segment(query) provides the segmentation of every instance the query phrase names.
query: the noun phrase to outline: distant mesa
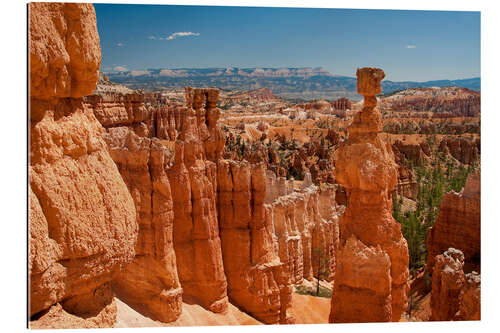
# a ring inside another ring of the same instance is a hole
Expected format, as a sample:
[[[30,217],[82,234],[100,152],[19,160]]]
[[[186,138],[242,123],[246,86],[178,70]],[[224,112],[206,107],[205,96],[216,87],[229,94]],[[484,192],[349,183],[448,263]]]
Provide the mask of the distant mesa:
[[[189,68],[169,69],[163,68],[157,69],[123,70],[106,72],[112,81],[125,85],[132,89],[142,89],[146,91],[153,91],[163,89],[181,89],[195,81],[198,86],[206,87],[215,86],[222,89],[239,90],[252,90],[258,88],[268,88],[276,95],[282,98],[310,100],[319,99],[335,100],[344,97],[358,101],[362,99],[356,90],[356,78],[333,74],[322,68],[245,68],[229,67],[227,68]],[[453,86],[480,91],[480,77],[461,80],[447,80],[420,82],[407,81],[397,82],[386,80],[382,81],[381,85],[385,95],[406,89],[413,88],[447,87]]]

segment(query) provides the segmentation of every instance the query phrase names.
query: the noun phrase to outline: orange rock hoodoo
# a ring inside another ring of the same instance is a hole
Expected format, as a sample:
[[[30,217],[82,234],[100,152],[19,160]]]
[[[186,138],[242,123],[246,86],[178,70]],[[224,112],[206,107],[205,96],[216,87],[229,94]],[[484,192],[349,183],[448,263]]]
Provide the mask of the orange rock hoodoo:
[[[293,180],[288,181],[266,169],[265,163],[227,160],[220,159],[224,144],[224,136],[217,124],[217,89],[195,89],[187,87],[186,92],[187,107],[169,102],[160,96],[148,96],[136,93],[123,95],[110,92],[87,97],[86,101],[106,129],[105,138],[111,153],[134,199],[140,227],[136,258],[114,281],[115,290],[122,300],[162,321],[173,321],[181,312],[180,296],[182,292],[185,301],[198,303],[213,311],[224,311],[227,305],[225,280],[227,276],[227,293],[231,302],[265,323],[294,323],[293,315],[290,311],[292,284],[318,276],[318,250],[325,256],[331,257],[329,271],[332,277],[335,269],[334,253],[338,242],[338,226],[334,188],[314,186],[308,172],[300,190],[295,190]],[[134,285],[140,285],[142,292],[138,292]],[[170,151],[175,146],[175,158]],[[136,290],[133,294],[126,290]]]
[[[92,4],[30,4],[30,124],[29,249],[30,315],[34,316],[36,327],[69,327],[111,327],[116,319],[115,293],[123,301],[154,319],[166,322],[176,321],[182,311],[182,302],[196,303],[214,312],[226,312],[229,301],[264,323],[293,323],[292,286],[317,277],[325,278],[320,262],[324,256],[329,258],[326,279],[334,281],[330,322],[397,321],[406,305],[408,285],[408,251],[399,226],[391,217],[391,193],[397,181],[393,152],[378,136],[381,126],[380,114],[375,107],[383,72],[377,69],[358,70],[358,91],[365,96],[365,108],[355,116],[347,141],[336,152],[336,177],[346,190],[349,206],[339,222],[335,195],[338,188],[312,184],[311,172],[315,179],[326,178],[318,171],[304,168],[305,150],[293,156],[294,165],[305,177],[300,185],[270,171],[258,159],[238,161],[222,159],[225,137],[218,125],[217,89],[186,88],[186,106],[172,103],[157,94],[121,93],[105,90],[103,94],[89,96],[97,84],[100,53],[95,14]],[[464,281],[459,312],[463,318],[476,316],[478,281],[472,276]],[[324,164],[333,165],[325,148],[319,155]],[[340,141],[333,131],[328,136],[330,141]],[[347,100],[338,107],[347,108]]]
[[[112,155],[131,193],[137,208],[140,228],[135,260],[114,281],[115,290],[121,298],[159,320],[169,322],[178,318],[182,310],[182,301],[195,302],[215,312],[224,312],[227,307],[226,284],[222,263],[216,205],[216,164],[206,158],[216,161],[225,143],[223,135],[216,125],[219,111],[215,107],[218,93],[217,89],[199,89],[185,88],[189,108],[173,103],[168,103],[163,97],[154,95],[106,93],[86,98],[100,122],[107,128],[105,137]]]
[[[342,97],[344,98],[339,98],[339,99],[331,103],[332,107],[336,110],[349,110],[352,108],[352,104],[350,100],[346,98]]]
[[[178,272],[186,301],[194,300],[209,310],[216,312],[223,312],[227,310],[228,302],[226,290],[227,284],[222,260],[221,245],[216,201],[217,187],[217,170],[216,159],[221,154],[225,140],[216,126],[219,111],[216,107],[218,89],[198,89],[186,88],[186,95],[187,107],[183,110],[185,117],[182,122],[182,129],[175,144],[175,161],[168,173],[171,185],[175,220],[174,227],[174,246],[177,259]]]
[[[450,248],[442,254],[435,256],[434,263],[432,281],[431,306],[431,320],[438,321],[461,320],[480,320],[480,286],[481,282],[480,275],[474,271],[464,275],[464,254],[458,249]]]
[[[464,260],[464,256],[462,252],[453,248],[450,248],[442,254],[435,257],[435,264],[432,279],[431,310],[431,319],[437,321],[447,321],[452,320],[459,309],[460,302],[459,298],[461,290],[465,282],[465,276],[463,270]]]
[[[237,162],[224,160],[219,163],[218,176],[219,206],[222,247],[225,271],[228,281],[228,292],[231,302],[261,321],[268,324],[287,323],[290,319],[286,312],[291,302],[291,289],[290,280],[283,264],[279,261],[278,252],[273,241],[273,229],[271,217],[264,206],[264,200],[266,189],[265,169],[263,164],[256,164],[252,165],[247,162]]]
[[[283,177],[276,178],[275,173],[265,170],[263,163],[251,164],[245,161],[240,162],[221,160],[218,170],[219,208],[224,267],[228,280],[228,292],[231,302],[265,323],[294,323],[293,315],[290,311],[292,284],[301,283],[304,278],[310,280],[318,273],[313,271],[315,258],[312,250],[315,246],[327,255],[333,255],[338,237],[338,226],[335,209],[332,205],[330,210],[321,211],[317,208],[320,200],[334,202],[334,190],[321,192],[313,185],[308,174],[301,190],[294,191],[293,180],[288,181]],[[334,266],[330,271],[334,273]]]
[[[94,7],[89,4],[29,3],[30,136],[29,195],[29,250],[28,273],[30,289],[30,316],[47,309],[51,317],[78,315],[79,325],[87,327],[112,327],[116,318],[116,309],[111,288],[111,280],[135,255],[134,249],[137,238],[137,223],[133,200],[115,164],[111,158],[102,136],[103,129],[92,112],[83,102],[82,96],[92,93],[96,86],[100,61],[100,49]],[[49,321],[45,327],[63,327],[64,325]]]
[[[176,261],[172,237],[174,216],[171,186],[165,170],[169,167],[173,158],[169,149],[157,138],[149,136],[150,130],[144,130],[152,112],[145,108],[140,95],[127,95],[126,97],[134,106],[129,110],[132,117],[130,124],[114,117],[105,118],[103,111],[109,111],[110,106],[93,96],[91,105],[99,119],[107,125],[105,139],[112,157],[129,189],[135,204],[139,226],[139,235],[136,247],[136,258],[114,280],[113,286],[118,296],[129,304],[145,311],[156,319],[167,322],[174,320],[180,315],[182,308],[182,291],[177,274]],[[112,106],[115,116],[126,113],[127,103]]]
[[[339,148],[335,156],[335,174],[337,181],[347,189],[348,204],[340,223],[340,240],[331,306],[330,322],[364,322],[399,321],[401,315],[407,306],[408,280],[409,275],[408,266],[409,261],[407,244],[401,233],[401,226],[392,218],[392,204],[391,193],[397,182],[397,168],[390,145],[384,143],[379,135],[382,126],[380,112],[375,108],[377,101],[375,95],[381,93],[380,82],[385,75],[382,70],[374,68],[363,68],[357,70],[358,92],[364,96],[364,108],[354,116],[352,125],[348,129],[349,137]]]

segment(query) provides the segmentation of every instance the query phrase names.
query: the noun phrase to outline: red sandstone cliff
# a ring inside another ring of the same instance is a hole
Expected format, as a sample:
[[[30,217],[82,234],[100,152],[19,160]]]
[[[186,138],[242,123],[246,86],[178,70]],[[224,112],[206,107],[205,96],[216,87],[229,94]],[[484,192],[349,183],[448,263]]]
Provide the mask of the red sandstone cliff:
[[[352,109],[352,104],[350,100],[346,98],[339,98],[339,99],[331,103],[332,107],[336,110],[348,110]]]
[[[222,247],[225,269],[228,281],[228,292],[231,302],[266,324],[289,323],[292,319],[287,311],[291,304],[291,291],[290,278],[278,256],[278,252],[273,240],[274,231],[270,214],[264,206],[264,201],[266,190],[265,170],[263,164],[257,164],[251,165],[246,162],[237,162],[224,160],[219,163],[218,176],[219,206]]]
[[[29,189],[29,257],[28,266],[30,315],[34,315],[53,306],[44,318],[51,317],[41,327],[66,327],[68,319],[75,326],[90,327],[112,327],[116,316],[116,309],[110,283],[115,274],[133,259],[137,234],[136,214],[131,196],[116,166],[110,156],[102,136],[102,128],[92,112],[85,106],[81,97],[92,93],[96,86],[100,61],[100,49],[94,7],[89,4],[31,3],[29,7],[30,138]]]
[[[283,177],[276,178],[273,172],[265,171],[264,163],[252,164],[245,161],[241,162],[222,160],[218,166],[219,210],[224,266],[228,281],[228,294],[232,303],[265,323],[294,323],[293,315],[290,311],[291,303],[292,284],[301,283],[304,278],[310,280],[317,275],[316,257],[313,250],[317,248],[326,256],[332,256],[330,271],[333,276],[335,269],[334,257],[338,238],[338,225],[334,202],[334,189],[321,191],[312,184],[309,173],[301,190],[294,190],[293,180],[288,181]],[[318,208],[320,203],[326,206],[323,210]]]
[[[450,192],[445,195],[441,203],[439,214],[434,225],[429,231],[427,239],[427,247],[428,251],[427,262],[427,269],[432,273],[435,257],[451,247],[458,249],[464,253],[466,263],[471,264],[475,267],[479,265],[480,255],[480,223],[481,219],[480,212],[480,173],[469,175],[465,187],[460,193]]]
[[[391,147],[383,142],[378,134],[381,130],[381,117],[376,105],[375,95],[381,92],[380,81],[386,76],[382,70],[373,68],[365,68],[357,70],[358,84],[358,92],[365,96],[363,110],[357,113],[349,130],[349,137],[338,149],[335,156],[335,177],[347,189],[348,205],[340,222],[340,241],[331,307],[330,322],[358,322],[399,321],[401,314],[406,310],[408,286],[408,250],[406,240],[402,237],[400,224],[393,219],[391,193],[397,181],[397,172]]]
[[[476,272],[474,271],[465,275],[465,283],[461,291],[460,298],[461,304],[460,302],[459,311],[456,315],[457,320],[481,320],[481,276]]]
[[[171,187],[165,169],[171,165],[172,153],[158,138],[138,136],[130,127],[109,127],[105,136],[111,154],[135,202],[139,227],[139,236],[136,248],[136,258],[114,280],[113,286],[118,296],[129,304],[147,312],[155,319],[168,322],[174,320],[180,315],[182,308],[182,291],[177,274],[176,259],[173,247],[173,232],[174,214]]]
[[[462,163],[466,164],[470,164],[474,163],[478,161],[480,157],[479,155],[480,151],[480,142],[478,139],[474,140],[463,138],[445,137],[440,143],[439,147],[439,151],[450,154],[456,159]]]
[[[226,312],[228,300],[226,290],[227,284],[223,265],[216,200],[217,188],[217,165],[208,158],[215,159],[222,152],[216,138],[210,140],[211,133],[217,133],[215,128],[208,127],[216,125],[217,115],[216,103],[218,90],[214,89],[194,89],[186,88],[186,98],[188,107],[183,110],[185,117],[182,123],[182,129],[175,144],[175,160],[172,168],[167,171],[171,184],[174,209],[174,244],[180,281],[184,291],[184,298],[188,301],[194,300],[209,310],[216,312]],[[211,144],[204,145],[205,140]]]
[[[130,93],[126,94],[108,92],[86,98],[100,122],[106,127],[107,133],[105,137],[113,157],[131,193],[137,208],[140,228],[136,259],[114,280],[114,286],[119,296],[132,305],[165,322],[169,322],[179,318],[182,300],[197,303],[215,312],[224,312],[227,308],[226,281],[222,265],[218,222],[216,210],[216,164],[207,158],[216,161],[224,146],[224,137],[217,125],[218,111],[215,107],[217,99],[217,90],[186,88],[188,107],[169,102],[159,95]],[[142,285],[141,292],[137,292],[137,285]]]

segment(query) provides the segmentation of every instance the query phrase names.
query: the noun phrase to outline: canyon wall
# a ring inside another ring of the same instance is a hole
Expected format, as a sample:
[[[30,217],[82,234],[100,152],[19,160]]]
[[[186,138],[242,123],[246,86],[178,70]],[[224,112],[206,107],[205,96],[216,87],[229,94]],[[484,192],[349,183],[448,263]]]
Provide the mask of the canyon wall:
[[[322,191],[312,184],[310,174],[306,174],[306,178],[301,189],[294,190],[294,180],[287,180],[283,177],[276,177],[274,173],[266,170],[263,163],[252,163],[221,160],[218,167],[219,209],[224,267],[228,281],[228,292],[231,302],[261,321],[268,324],[279,323],[294,323],[293,315],[290,311],[292,292],[292,284],[300,284],[305,279],[312,280],[313,276],[317,276],[316,256],[333,257],[338,241],[338,226],[333,189]],[[333,275],[335,260],[327,262],[331,267],[321,269]],[[321,199],[332,206],[321,211],[318,207]]]
[[[377,101],[375,95],[381,93],[380,82],[385,75],[382,70],[373,68],[363,68],[357,70],[358,92],[364,96],[364,108],[356,114],[348,131],[348,139],[340,146],[335,155],[335,176],[338,182],[346,188],[348,204],[340,223],[340,240],[331,306],[330,322],[363,322],[398,321],[407,307],[408,279],[409,275],[408,266],[409,261],[407,244],[401,233],[401,225],[393,219],[391,194],[397,182],[397,171],[392,150],[389,144],[384,143],[379,134],[382,128],[380,112],[375,108]]]
[[[217,170],[216,159],[221,153],[224,144],[223,137],[212,137],[219,134],[216,124],[219,110],[215,107],[218,94],[218,89],[196,89],[186,88],[186,95],[187,107],[183,111],[185,115],[181,131],[175,143],[175,160],[171,169],[167,171],[171,183],[175,222],[174,227],[174,246],[177,259],[179,278],[184,291],[184,299],[189,302],[194,301],[214,312],[223,312],[227,310],[228,302],[226,290],[227,284],[223,266],[216,201],[217,187]]]
[[[133,200],[109,153],[103,137],[103,130],[93,113],[83,102],[82,97],[92,93],[96,86],[100,61],[100,49],[94,7],[90,4],[30,3],[29,8],[29,121],[30,131],[29,194],[29,256],[28,267],[29,289],[29,313],[35,320],[42,316],[46,321],[45,327],[64,327],[63,323],[49,319],[55,316],[65,316],[85,327],[113,327],[116,316],[116,309],[111,288],[111,282],[115,274],[134,258],[138,230]],[[50,318],[43,314],[46,309]]]
[[[218,111],[215,107],[218,92],[213,89],[196,89],[186,88],[187,107],[174,103],[168,103],[161,95],[132,93],[126,94],[108,92],[87,97],[86,101],[106,130],[105,138],[111,153],[132,195],[136,206],[140,228],[135,260],[114,280],[114,288],[119,297],[158,320],[169,322],[178,318],[182,310],[182,301],[197,303],[214,312],[225,312],[227,308],[226,283],[222,262],[216,206],[216,164],[206,158],[218,159],[224,144],[224,136],[216,126]],[[141,292],[137,292],[139,284]]]
[[[113,286],[118,296],[129,304],[155,318],[167,322],[175,320],[181,312],[181,294],[184,301],[197,303],[214,312],[224,312],[227,306],[226,287],[231,302],[264,323],[294,323],[293,315],[290,311],[292,285],[319,276],[323,279],[332,279],[335,269],[335,253],[338,242],[338,223],[334,187],[324,185],[320,188],[312,184],[311,175],[307,172],[299,190],[294,188],[294,181],[279,177],[266,169],[266,164],[220,159],[224,144],[224,135],[217,126],[218,113],[214,108],[217,98],[214,90],[186,88],[187,107],[168,102],[160,96],[147,96],[140,94],[117,94],[109,93],[87,97],[86,102],[106,129],[105,138],[112,156],[134,200],[140,228],[135,260],[114,279]],[[137,285],[141,286],[141,292],[137,292]],[[324,258],[329,258],[325,268]]]
[[[116,105],[115,110],[125,111],[129,102],[133,101],[131,122],[126,127],[122,121],[106,119],[102,115],[98,118],[107,126],[104,137],[109,148],[110,153],[130,191],[136,207],[139,235],[134,260],[114,279],[113,286],[116,294],[130,305],[161,321],[173,321],[180,315],[182,308],[182,291],[177,273],[176,257],[173,247],[173,231],[174,213],[171,186],[165,169],[170,167],[173,157],[168,147],[158,138],[150,137],[151,130],[143,130],[147,127],[143,120],[147,123],[150,117],[142,117],[149,114],[141,102],[143,95],[127,95],[128,102]],[[100,100],[91,105],[95,113],[108,106]],[[114,112],[115,116],[121,112]]]
[[[474,271],[465,275],[465,282],[460,295],[460,302],[459,311],[456,315],[456,320],[481,320],[481,276],[476,272]]]
[[[458,249],[464,253],[466,263],[478,266],[480,259],[480,247],[481,243],[480,234],[480,224],[481,220],[480,209],[480,173],[476,173],[469,175],[464,188],[460,193],[452,192],[445,194],[441,203],[439,214],[434,225],[429,231],[427,239],[427,247],[428,251],[427,262],[427,269],[432,273],[434,265],[434,258],[451,247]]]
[[[476,91],[465,88],[455,87],[447,87],[440,90],[433,88],[411,88],[384,98],[383,103],[389,108],[396,111],[431,111],[435,113],[442,113],[449,112],[455,117],[471,117],[480,115],[480,93]]]
[[[324,184],[320,187],[313,185],[310,174],[306,173],[304,180],[298,189],[294,189],[294,179],[286,181],[284,177],[276,177],[272,172],[268,172],[267,181],[268,190],[266,196],[266,201],[268,209],[272,214],[275,233],[278,243],[280,259],[288,268],[292,284],[301,284],[304,279],[310,280],[314,277],[326,280],[331,280],[335,272],[335,257],[338,244],[338,226],[337,205],[335,201],[335,188]]]
[[[439,151],[444,153],[449,154],[462,163],[467,164],[471,164],[477,162],[480,158],[480,143],[479,139],[474,140],[465,138],[444,137],[440,143],[439,147]]]
[[[232,303],[266,324],[291,323],[293,319],[287,311],[291,304],[291,287],[290,278],[285,266],[280,260],[277,247],[273,238],[274,230],[272,222],[272,217],[264,205],[264,200],[266,193],[266,177],[264,164],[251,164],[245,161],[241,162],[223,160],[219,162],[218,174],[219,208],[223,258],[225,271],[228,281],[228,293]]]

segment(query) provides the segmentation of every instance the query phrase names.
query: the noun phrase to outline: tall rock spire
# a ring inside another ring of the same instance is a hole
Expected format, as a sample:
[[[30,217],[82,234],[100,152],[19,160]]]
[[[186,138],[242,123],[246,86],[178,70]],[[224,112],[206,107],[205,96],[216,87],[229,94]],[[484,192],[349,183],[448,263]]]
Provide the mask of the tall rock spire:
[[[340,222],[340,242],[337,258],[337,268],[332,299],[330,322],[369,322],[398,321],[407,305],[408,281],[408,264],[409,260],[407,243],[401,232],[401,225],[392,218],[392,201],[391,194],[397,182],[397,171],[391,147],[380,138],[379,133],[382,127],[381,115],[376,106],[377,102],[376,95],[381,93],[380,81],[386,76],[382,69],[374,68],[362,68],[357,70],[357,91],[364,96],[364,105],[362,110],[356,114],[348,131],[349,137],[338,150],[335,155],[335,174],[337,181],[347,189],[348,203],[345,213]]]

